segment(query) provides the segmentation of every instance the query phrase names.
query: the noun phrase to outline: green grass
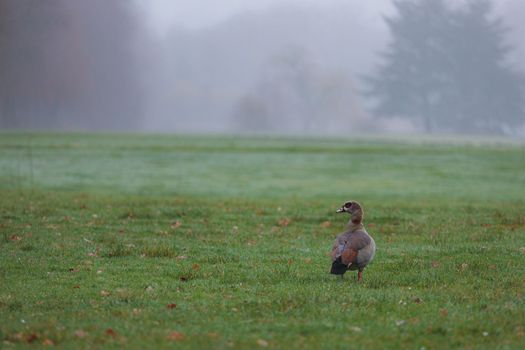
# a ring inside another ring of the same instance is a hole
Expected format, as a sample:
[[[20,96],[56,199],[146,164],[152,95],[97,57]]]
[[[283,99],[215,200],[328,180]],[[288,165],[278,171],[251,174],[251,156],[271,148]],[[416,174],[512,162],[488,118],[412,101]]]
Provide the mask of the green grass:
[[[0,339],[5,349],[46,345],[64,348],[266,348],[398,348],[402,349],[473,348],[522,348],[525,340],[525,148],[519,144],[471,141],[450,143],[441,140],[256,138],[114,135],[1,133],[0,138]],[[363,283],[357,284],[355,273],[348,273],[343,281],[329,274],[328,252],[334,237],[342,230],[348,217],[335,214],[335,209],[347,199],[359,200],[365,207],[365,224],[379,246],[374,262],[365,270]]]

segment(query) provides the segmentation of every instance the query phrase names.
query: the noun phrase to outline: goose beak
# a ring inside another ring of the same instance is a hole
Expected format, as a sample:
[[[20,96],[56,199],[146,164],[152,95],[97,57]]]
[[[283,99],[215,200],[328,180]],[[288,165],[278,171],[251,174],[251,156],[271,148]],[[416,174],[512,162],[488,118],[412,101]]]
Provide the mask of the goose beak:
[[[336,212],[337,213],[341,213],[345,211],[344,208],[345,207],[343,207],[339,208]]]

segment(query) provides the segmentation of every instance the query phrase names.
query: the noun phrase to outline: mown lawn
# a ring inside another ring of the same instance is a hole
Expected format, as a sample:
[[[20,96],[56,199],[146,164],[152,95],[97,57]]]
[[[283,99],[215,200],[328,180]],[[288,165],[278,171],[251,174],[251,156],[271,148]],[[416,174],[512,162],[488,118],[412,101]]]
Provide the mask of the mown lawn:
[[[332,348],[398,348],[402,349],[483,348],[524,348],[525,334],[525,146],[496,140],[489,143],[470,140],[450,144],[441,140],[258,138],[117,135],[0,133],[0,338],[3,349],[42,346],[72,348]],[[328,273],[330,265],[327,253],[335,236],[343,230],[347,218],[334,212],[347,199],[359,200],[365,208],[365,224],[379,247],[374,261],[365,271],[363,283],[357,284],[355,273],[348,273],[342,281]]]

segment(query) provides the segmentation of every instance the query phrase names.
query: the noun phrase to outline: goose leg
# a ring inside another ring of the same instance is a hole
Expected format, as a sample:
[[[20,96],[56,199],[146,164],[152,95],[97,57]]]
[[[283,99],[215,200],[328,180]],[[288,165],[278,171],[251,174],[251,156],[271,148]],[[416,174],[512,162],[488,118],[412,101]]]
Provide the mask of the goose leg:
[[[361,282],[362,280],[362,272],[364,271],[360,270],[358,272],[358,282]]]

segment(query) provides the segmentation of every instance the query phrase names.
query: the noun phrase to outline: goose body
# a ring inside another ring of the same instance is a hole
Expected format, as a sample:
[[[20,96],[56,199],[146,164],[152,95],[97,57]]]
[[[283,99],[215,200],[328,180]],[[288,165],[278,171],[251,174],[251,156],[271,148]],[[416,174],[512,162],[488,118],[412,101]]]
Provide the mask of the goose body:
[[[365,229],[362,222],[363,218],[363,210],[359,203],[351,201],[346,203],[336,212],[347,212],[352,215],[346,231],[342,233],[336,238],[331,251],[332,265],[330,273],[343,276],[346,271],[351,270],[358,270],[358,280],[362,280],[362,274],[364,269],[373,259],[375,254],[376,246],[375,242]]]

